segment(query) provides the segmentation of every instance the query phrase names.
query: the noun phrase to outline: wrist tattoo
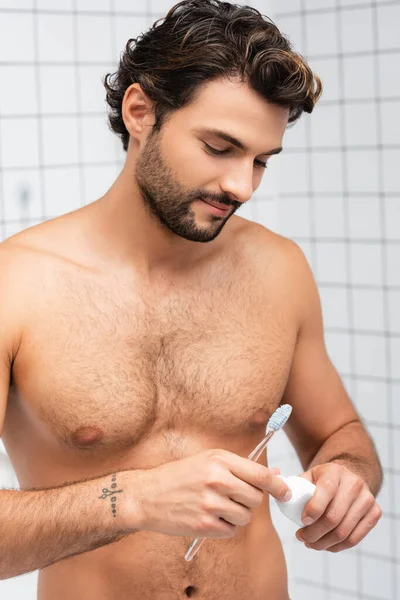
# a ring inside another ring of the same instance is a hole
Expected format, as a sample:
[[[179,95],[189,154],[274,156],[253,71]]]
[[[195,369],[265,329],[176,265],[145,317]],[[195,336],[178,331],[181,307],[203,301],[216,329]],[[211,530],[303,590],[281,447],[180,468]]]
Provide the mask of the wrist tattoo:
[[[111,490],[106,489],[108,488],[103,488],[102,490],[103,494],[98,498],[101,499],[105,499],[109,497],[110,497],[111,501],[111,505],[112,511],[114,518],[116,517],[116,504],[117,498],[116,494],[121,493],[124,491],[122,489],[118,490],[114,489],[117,487],[116,478],[116,474],[112,474],[111,485]]]

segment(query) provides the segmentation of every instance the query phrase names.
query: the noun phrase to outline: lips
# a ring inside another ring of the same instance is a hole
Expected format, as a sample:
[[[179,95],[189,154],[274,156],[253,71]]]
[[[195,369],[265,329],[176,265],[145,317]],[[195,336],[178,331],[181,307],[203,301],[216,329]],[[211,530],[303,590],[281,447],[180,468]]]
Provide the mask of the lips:
[[[206,200],[204,198],[204,201],[214,207],[225,211],[229,210],[230,207],[226,206],[227,205],[222,205],[214,201]]]

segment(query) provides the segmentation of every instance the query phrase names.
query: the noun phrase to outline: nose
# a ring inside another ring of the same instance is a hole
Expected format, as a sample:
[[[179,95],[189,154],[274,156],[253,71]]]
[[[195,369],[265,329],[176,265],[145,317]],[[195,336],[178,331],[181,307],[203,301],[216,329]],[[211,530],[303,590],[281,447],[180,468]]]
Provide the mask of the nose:
[[[250,166],[246,163],[229,170],[224,176],[221,182],[221,189],[229,196],[230,200],[242,203],[247,202],[251,197],[254,191],[253,183],[254,171],[252,162]]]

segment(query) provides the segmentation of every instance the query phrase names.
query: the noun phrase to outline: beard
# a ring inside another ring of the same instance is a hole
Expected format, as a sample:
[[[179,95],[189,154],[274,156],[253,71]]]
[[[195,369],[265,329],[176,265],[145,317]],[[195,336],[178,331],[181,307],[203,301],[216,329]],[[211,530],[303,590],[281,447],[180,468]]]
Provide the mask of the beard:
[[[218,236],[228,219],[241,206],[238,201],[234,205],[226,199],[213,199],[227,206],[233,206],[233,210],[226,216],[222,218],[211,214],[209,223],[197,224],[193,201],[206,198],[205,194],[199,190],[192,191],[188,190],[175,179],[173,173],[164,160],[160,146],[160,133],[153,131],[149,136],[145,146],[137,158],[135,174],[137,182],[142,198],[144,206],[148,214],[164,229],[188,240],[205,243],[213,240]]]

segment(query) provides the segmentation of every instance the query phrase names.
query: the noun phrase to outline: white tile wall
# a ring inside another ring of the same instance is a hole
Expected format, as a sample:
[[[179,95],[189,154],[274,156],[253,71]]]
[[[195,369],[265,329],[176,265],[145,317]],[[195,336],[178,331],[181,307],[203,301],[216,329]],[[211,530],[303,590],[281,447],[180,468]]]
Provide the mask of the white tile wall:
[[[340,14],[340,26],[342,42],[342,51],[348,53],[354,52],[367,51],[371,49],[373,41],[373,14],[369,5],[359,9],[342,11]]]
[[[400,536],[400,519],[392,519],[400,501],[400,310],[400,268],[399,109],[400,95],[398,26],[400,6],[394,2],[377,1],[378,9],[366,0],[256,0],[248,2],[266,14],[282,14],[276,21],[298,50],[310,58],[310,65],[323,80],[324,93],[313,115],[306,115],[284,136],[285,153],[275,158],[253,198],[239,213],[296,240],[304,251],[320,286],[327,349],[377,446],[385,472],[385,483],[378,499],[386,513],[377,528],[356,549],[335,555],[306,549],[292,536],[295,528],[275,509],[272,516],[284,543],[289,568],[291,597],[296,600],[342,600],[356,597],[360,600],[397,600],[400,596],[400,544],[395,558],[389,554]],[[127,39],[135,37],[174,5],[171,0],[98,0],[0,0],[0,201],[3,237],[46,218],[63,214],[102,195],[117,176],[124,156],[118,139],[112,136],[105,124],[104,75],[113,71]],[[36,573],[0,582],[0,597],[33,600],[36,596]],[[283,435],[275,444],[270,458],[288,474],[302,472],[292,447]],[[0,483],[10,488],[18,484],[0,444]],[[374,55],[374,42],[384,52]],[[380,102],[375,104],[377,82]],[[387,427],[390,418],[397,429]],[[377,22],[377,41],[373,23]]]

